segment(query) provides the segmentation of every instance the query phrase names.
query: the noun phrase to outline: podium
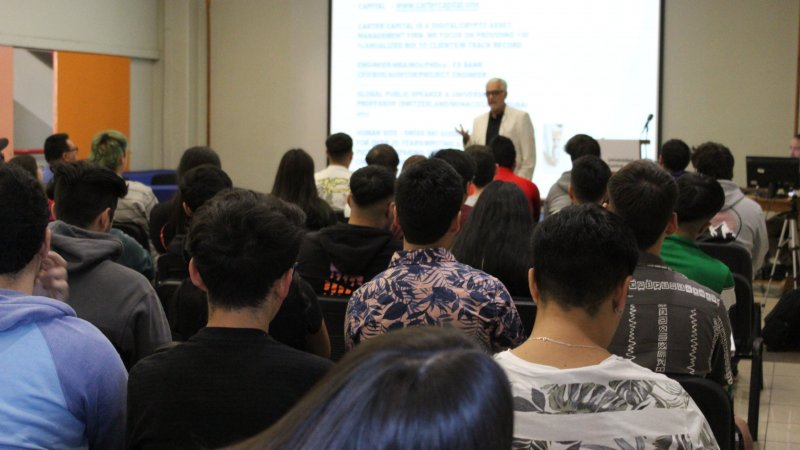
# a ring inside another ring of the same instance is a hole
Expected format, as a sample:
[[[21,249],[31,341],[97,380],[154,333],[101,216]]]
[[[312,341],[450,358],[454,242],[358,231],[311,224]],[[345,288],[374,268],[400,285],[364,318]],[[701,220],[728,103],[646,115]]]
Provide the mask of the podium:
[[[601,157],[609,166],[612,172],[616,172],[629,162],[643,159],[642,154],[643,154],[642,147],[650,144],[650,140],[632,140],[598,139],[601,150]]]

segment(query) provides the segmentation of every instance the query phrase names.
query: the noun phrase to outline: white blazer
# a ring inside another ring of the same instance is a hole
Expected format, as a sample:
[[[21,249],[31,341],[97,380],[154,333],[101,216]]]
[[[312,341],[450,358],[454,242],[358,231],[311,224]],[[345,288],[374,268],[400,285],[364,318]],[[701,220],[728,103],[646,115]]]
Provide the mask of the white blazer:
[[[499,129],[499,134],[508,138],[513,142],[516,150],[516,166],[514,171],[519,176],[531,181],[535,166],[536,155],[533,125],[528,113],[506,105]],[[488,145],[485,141],[490,112],[486,112],[475,118],[471,135],[466,145]]]

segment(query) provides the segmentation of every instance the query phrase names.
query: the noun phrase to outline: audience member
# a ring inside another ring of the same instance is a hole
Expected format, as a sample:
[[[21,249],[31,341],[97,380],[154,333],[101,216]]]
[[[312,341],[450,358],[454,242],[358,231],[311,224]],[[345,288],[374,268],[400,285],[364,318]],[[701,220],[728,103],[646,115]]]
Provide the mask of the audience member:
[[[485,188],[474,210],[466,224],[456,237],[452,252],[458,261],[481,270],[498,278],[505,286],[513,297],[529,297],[528,274],[531,257],[529,242],[534,225],[527,200],[517,184],[498,181],[494,181]]]
[[[396,184],[395,201],[395,221],[400,224],[405,234],[404,249],[393,256],[388,269],[363,285],[354,293],[349,302],[345,319],[345,345],[349,349],[366,340],[398,328],[426,325],[452,326],[462,331],[488,350],[497,351],[520,344],[526,337],[520,318],[507,290],[497,279],[481,271],[457,262],[448,250],[460,228],[459,212],[464,196],[463,179],[450,165],[438,159],[430,159],[413,165],[400,175]]]
[[[150,239],[156,251],[160,253],[165,253],[173,237],[177,235],[184,235],[187,231],[187,218],[182,206],[182,201],[179,191],[171,200],[159,203],[152,208],[150,215],[149,230]],[[201,146],[196,146],[185,150],[179,162],[176,173],[178,184],[188,171],[201,165],[210,164],[221,169],[221,162],[217,153],[209,147]]]
[[[495,160],[490,147],[479,145],[471,145],[464,150],[472,158],[475,163],[475,175],[473,179],[473,184],[474,192],[468,196],[465,202],[466,206],[474,207],[481,193],[486,186],[493,181],[496,173],[497,167]]]
[[[376,144],[367,154],[365,160],[368,165],[379,165],[387,168],[396,177],[399,164],[399,157],[395,149],[390,144]]]
[[[461,177],[464,194],[463,196],[461,209],[460,224],[462,228],[466,222],[473,208],[465,204],[471,184],[474,178],[475,170],[475,164],[471,157],[465,151],[453,149],[444,149],[436,152],[432,155],[432,158],[440,159],[451,165]]]
[[[394,199],[394,174],[384,167],[373,165],[356,170],[350,179],[350,194],[347,201],[351,209],[351,215],[347,224],[337,224],[307,235],[300,250],[297,269],[304,279],[310,283],[316,293],[328,296],[349,296],[364,283],[386,269],[393,254],[402,248],[402,242],[394,239],[389,227],[392,220],[392,207]]]
[[[584,155],[573,162],[568,193],[571,203],[577,205],[587,203],[601,204],[607,200],[607,185],[611,175],[611,171],[607,163],[597,156],[591,155]]]
[[[687,173],[677,179],[679,194],[676,209],[678,224],[677,231],[665,238],[661,251],[661,257],[670,268],[707,287],[719,294],[727,309],[735,303],[734,280],[730,269],[723,263],[707,254],[696,245],[695,240],[708,226],[711,219],[721,208],[725,199],[723,190],[719,183],[714,179],[698,173]]]
[[[683,141],[679,139],[670,139],[663,144],[660,150],[658,163],[663,167],[676,179],[686,173],[686,169],[691,159],[691,151],[688,145]]]
[[[127,194],[119,200],[114,218],[116,222],[134,223],[141,227],[145,234],[149,224],[150,211],[159,202],[150,187],[138,181],[126,181],[128,187]],[[113,171],[121,178],[126,168],[130,154],[128,147],[128,141],[125,135],[115,130],[106,130],[95,135],[92,142],[92,149],[89,159],[101,166]]]
[[[497,136],[490,144],[497,167],[496,174],[494,178],[496,180],[513,183],[520,187],[529,202],[534,221],[538,221],[541,210],[541,200],[538,188],[532,181],[515,175],[514,168],[516,153],[513,142],[510,139],[503,136]]]
[[[641,160],[627,164],[610,179],[608,187],[610,210],[621,216],[634,232],[640,253],[639,260],[633,275],[623,316],[609,350],[655,372],[707,376],[723,385],[733,383],[730,354],[731,328],[727,312],[721,300],[713,291],[669,269],[659,257],[665,236],[676,232],[677,225],[674,211],[678,195],[676,184],[670,174],[651,161]]]
[[[128,368],[160,346],[170,341],[170,332],[161,304],[150,282],[136,271],[115,262],[123,252],[123,242],[109,234],[118,200],[125,196],[127,188],[123,179],[113,172],[85,161],[56,165],[54,180],[56,221],[49,226],[52,233],[52,247],[67,260],[71,294],[68,302],[75,310],[78,316],[97,326],[114,345]]]
[[[296,403],[330,367],[330,361],[298,351],[277,342],[268,336],[271,321],[280,308],[291,283],[294,263],[303,235],[301,216],[287,215],[283,203],[251,191],[233,189],[220,194],[200,208],[193,218],[188,237],[188,248],[192,258],[189,265],[192,281],[208,293],[209,324],[187,342],[143,360],[131,370],[128,391],[128,424],[127,445],[129,449],[152,448],[220,447],[254,435],[276,421]]]
[[[555,445],[578,442],[582,448],[658,448],[671,442],[694,448],[719,448],[702,413],[679,383],[627,360],[610,354],[607,350],[620,320],[638,257],[636,239],[622,220],[594,204],[566,207],[539,225],[533,237],[532,251],[535,256],[530,278],[530,289],[537,306],[537,317],[530,339],[515,349],[498,354],[495,358],[505,370],[511,382],[515,408],[514,448],[550,448]]]
[[[548,193],[545,206],[544,213],[545,218],[557,212],[572,203],[568,193],[571,182],[571,171],[566,171],[562,175],[552,187]],[[601,150],[598,142],[593,138],[585,134],[577,134],[568,140],[565,146],[565,152],[570,155],[572,164],[579,158],[586,155],[601,156]]]
[[[46,199],[40,184],[21,169],[10,164],[0,166],[0,223],[4,232],[0,235],[0,361],[0,448],[76,448],[123,449],[127,373],[113,347],[97,328],[76,316],[74,310],[62,301],[68,290],[63,259],[49,250],[51,234],[47,228],[49,213]],[[41,290],[60,300],[37,296],[36,292]]]
[[[48,166],[43,171],[43,181],[48,184],[53,177],[53,169],[57,164],[67,162],[75,162],[77,159],[78,147],[74,144],[66,133],[59,133],[48,136],[44,143],[44,156]]]
[[[26,154],[22,154],[20,155],[16,155],[8,162],[21,168],[30,174],[34,178],[41,183],[43,180],[43,176],[42,169],[38,165],[37,161],[33,156]]]
[[[348,355],[297,405],[275,425],[258,436],[236,447],[240,449],[272,449],[276,450],[315,449],[341,450],[350,449],[507,450],[512,446],[512,399],[507,378],[499,367],[464,336],[451,329],[426,327],[399,331],[366,343]]]
[[[336,218],[329,204],[319,196],[317,187],[314,183],[314,161],[303,149],[291,149],[285,153],[280,161],[271,193],[282,200],[298,205],[306,215],[306,228],[312,232],[336,223]],[[346,181],[349,182],[349,174]]]
[[[335,133],[327,138],[325,143],[328,166],[324,169],[314,174],[314,178],[319,196],[337,213],[343,213],[345,208],[347,196],[349,192],[349,181],[351,173],[348,169],[353,157],[353,142],[351,137],[344,133]]]
[[[413,155],[408,157],[404,162],[401,169],[401,173],[405,171],[406,169],[412,165],[425,160],[428,158],[424,155],[420,155],[416,154],[418,155]]]
[[[800,158],[800,134],[795,134],[790,142],[790,157],[796,158]]]
[[[710,234],[714,237],[725,238],[729,236],[745,247],[751,253],[754,272],[761,268],[769,248],[768,237],[765,220],[762,209],[754,200],[747,198],[736,183],[732,181],[733,176],[734,158],[730,150],[723,145],[713,142],[707,142],[695,148],[692,157],[692,164],[698,172],[716,179],[722,187],[725,193],[725,201],[720,212],[712,218],[709,228]]]

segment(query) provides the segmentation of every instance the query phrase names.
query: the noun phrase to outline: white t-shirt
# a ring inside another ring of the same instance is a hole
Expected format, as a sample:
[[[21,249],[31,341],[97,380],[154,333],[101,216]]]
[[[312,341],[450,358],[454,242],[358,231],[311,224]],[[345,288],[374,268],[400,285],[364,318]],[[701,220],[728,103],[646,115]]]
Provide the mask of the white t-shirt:
[[[550,450],[574,448],[575,443],[580,443],[580,448],[692,448],[715,449],[719,448],[708,424],[699,409],[679,383],[617,356],[611,356],[597,365],[573,369],[562,369],[528,362],[505,350],[494,357],[503,368],[511,382],[514,399],[514,448],[546,448]]]
[[[314,174],[317,189],[319,196],[329,204],[335,211],[344,211],[347,204],[347,198],[350,192],[349,181],[352,174],[346,167],[338,165],[329,165],[328,167]]]

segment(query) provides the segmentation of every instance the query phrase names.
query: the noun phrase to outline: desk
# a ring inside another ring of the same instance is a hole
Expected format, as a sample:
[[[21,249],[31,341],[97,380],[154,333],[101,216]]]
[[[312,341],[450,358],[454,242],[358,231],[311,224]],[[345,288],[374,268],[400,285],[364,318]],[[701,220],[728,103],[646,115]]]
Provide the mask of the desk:
[[[749,194],[747,196],[757,202],[761,207],[765,215],[771,213],[778,214],[788,212],[791,210],[791,203],[789,197],[768,198]]]

